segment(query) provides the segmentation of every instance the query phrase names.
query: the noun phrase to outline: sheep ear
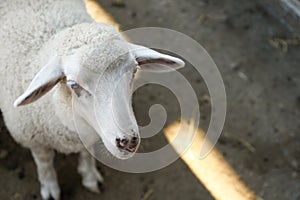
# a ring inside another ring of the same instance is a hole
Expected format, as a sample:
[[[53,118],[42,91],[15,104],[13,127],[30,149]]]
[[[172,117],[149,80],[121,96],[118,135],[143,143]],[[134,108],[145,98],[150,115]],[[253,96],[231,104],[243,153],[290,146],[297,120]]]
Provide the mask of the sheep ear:
[[[31,82],[29,86],[25,92],[19,97],[15,100],[14,105],[16,107],[24,105],[29,104],[37,100],[44,95],[54,87],[59,81],[65,77],[61,66],[60,58],[56,57],[53,59],[44,66],[37,74]]]
[[[163,72],[171,71],[184,67],[185,63],[181,59],[171,56],[164,54],[158,52],[145,47],[136,45],[132,45],[132,51],[135,57],[135,58],[142,70],[148,71],[152,71]]]

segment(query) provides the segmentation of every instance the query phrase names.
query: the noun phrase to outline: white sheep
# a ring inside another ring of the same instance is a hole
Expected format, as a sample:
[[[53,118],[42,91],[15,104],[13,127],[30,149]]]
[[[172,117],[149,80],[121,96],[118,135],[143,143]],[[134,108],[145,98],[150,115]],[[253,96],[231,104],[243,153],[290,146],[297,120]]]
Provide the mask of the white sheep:
[[[30,149],[37,166],[38,176],[41,186],[41,194],[43,199],[53,198],[57,200],[60,196],[60,191],[53,166],[54,150],[64,153],[80,153],[78,170],[82,177],[82,182],[85,187],[94,192],[98,192],[97,182],[103,182],[103,178],[96,168],[94,159],[86,150],[78,135],[74,121],[76,117],[76,126],[85,131],[81,137],[85,137],[91,147],[96,140],[94,136],[100,136],[106,149],[114,156],[121,159],[126,159],[133,155],[139,144],[139,138],[138,127],[131,106],[132,80],[137,68],[164,71],[166,66],[177,69],[185,65],[180,59],[165,55],[144,47],[134,45],[126,41],[112,26],[94,22],[86,12],[84,4],[81,0],[0,0],[0,21],[1,25],[0,36],[1,43],[0,48],[0,105],[6,125],[14,139],[23,146]],[[118,100],[112,100],[116,94]]]

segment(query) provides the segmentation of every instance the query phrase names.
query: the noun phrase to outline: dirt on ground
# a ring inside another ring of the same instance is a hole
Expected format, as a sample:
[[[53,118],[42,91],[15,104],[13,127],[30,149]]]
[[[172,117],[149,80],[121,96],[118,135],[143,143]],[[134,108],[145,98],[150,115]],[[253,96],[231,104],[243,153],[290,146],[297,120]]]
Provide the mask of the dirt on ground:
[[[216,147],[230,164],[248,187],[264,200],[300,200],[300,92],[299,88],[300,80],[300,47],[293,34],[266,12],[257,0],[184,0],[128,0],[120,4],[110,0],[98,0],[101,4],[116,20],[124,30],[140,27],[165,27],[184,33],[199,42],[207,51],[216,63],[224,80],[227,94],[227,115],[223,133]],[[63,200],[122,199],[134,200],[143,199],[146,193],[151,193],[148,200],[158,199],[165,200],[171,199],[206,200],[213,199],[209,193],[194,176],[180,159],[164,169],[146,174],[132,174],[120,172],[98,163],[99,168],[105,179],[105,193],[95,195],[85,190],[81,184],[80,177],[76,171],[77,161],[77,155],[64,155],[58,154],[55,159],[55,163],[61,188]],[[26,200],[41,199],[35,166],[29,150],[23,148],[14,142],[1,119],[0,150],[0,200],[15,199]],[[157,103],[162,104],[168,112],[167,126],[179,117],[179,106],[172,93],[165,88],[154,85],[148,85],[138,90],[134,95],[134,107],[138,122],[142,125],[149,123],[148,111],[150,106]],[[206,131],[210,118],[210,102],[206,99],[209,95],[205,83],[200,75],[196,74],[192,66],[188,62],[186,68],[179,70],[188,79],[197,92],[201,111],[201,120],[200,127]],[[158,148],[167,143],[161,131],[156,137],[142,140],[141,152],[153,148]]]

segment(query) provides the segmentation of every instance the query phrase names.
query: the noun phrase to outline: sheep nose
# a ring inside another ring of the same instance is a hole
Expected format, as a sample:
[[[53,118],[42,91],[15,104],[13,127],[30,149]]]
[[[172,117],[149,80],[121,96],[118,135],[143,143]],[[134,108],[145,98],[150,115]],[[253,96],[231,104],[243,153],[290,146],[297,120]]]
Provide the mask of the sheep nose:
[[[122,139],[118,138],[116,140],[116,144],[118,148],[125,150],[132,153],[135,152],[137,147],[139,143],[139,141],[138,137],[134,137],[136,136],[129,138],[131,139],[125,138]]]

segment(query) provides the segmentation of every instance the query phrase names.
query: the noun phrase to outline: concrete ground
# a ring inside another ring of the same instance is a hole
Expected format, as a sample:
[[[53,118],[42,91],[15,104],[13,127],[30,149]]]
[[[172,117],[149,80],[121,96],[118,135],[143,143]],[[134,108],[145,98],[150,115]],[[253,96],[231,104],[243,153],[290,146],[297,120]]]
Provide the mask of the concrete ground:
[[[205,48],[215,61],[223,77],[226,89],[228,105],[226,122],[223,133],[217,147],[246,184],[259,196],[265,200],[300,200],[300,92],[299,88],[300,80],[299,55],[300,51],[299,42],[292,40],[295,36],[264,10],[256,0],[184,0],[127,0],[124,7],[112,6],[112,0],[99,0],[105,9],[113,15],[123,30],[147,26],[165,27],[179,31],[188,35],[199,42]],[[77,155],[58,155],[55,160],[55,166],[57,170],[64,200],[121,199],[135,200],[142,199],[147,192],[153,191],[148,200],[186,199],[190,200],[197,199],[209,200],[213,199],[210,195],[189,170],[187,166],[180,160],[161,170],[145,174],[128,174],[111,169],[98,163],[106,181],[104,193],[98,195],[92,194],[82,187],[79,176],[76,172]],[[0,199],[20,199],[25,200],[40,199],[38,182],[34,163],[28,150],[21,147],[13,141],[1,119],[0,150]],[[155,103],[162,103],[168,112],[168,124],[179,117],[179,110],[178,105],[171,93],[164,88],[152,84],[137,91],[134,97],[134,106],[138,122],[143,125],[149,123],[148,108]],[[197,91],[201,108],[201,127],[205,130],[209,122],[210,112],[210,103],[206,100],[208,93],[205,84],[200,75],[195,75],[193,68],[188,64],[186,68],[180,70],[190,81],[193,86]],[[142,141],[142,150],[157,148],[166,143],[162,133],[156,136]],[[248,142],[253,148],[249,148]]]

